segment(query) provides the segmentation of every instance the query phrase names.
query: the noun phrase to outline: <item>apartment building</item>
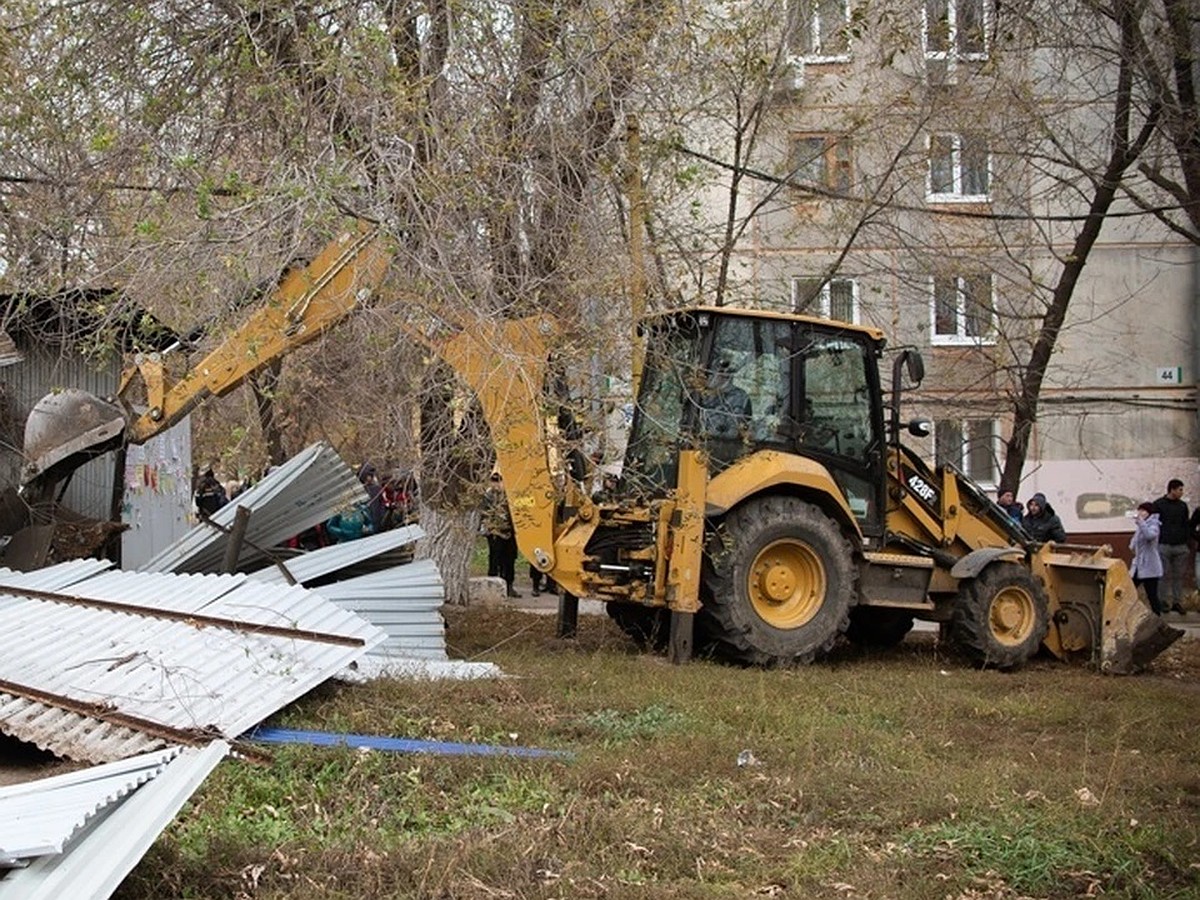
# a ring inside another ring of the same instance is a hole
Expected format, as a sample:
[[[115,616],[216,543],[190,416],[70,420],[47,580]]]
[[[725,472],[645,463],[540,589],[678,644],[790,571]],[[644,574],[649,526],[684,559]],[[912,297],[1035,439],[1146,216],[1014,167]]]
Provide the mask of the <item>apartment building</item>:
[[[998,485],[1020,380],[1113,143],[1116,58],[1096,51],[1110,37],[1089,13],[1061,8],[999,12],[989,0],[926,0],[924,6],[888,1],[867,13],[847,0],[793,0],[793,57],[789,83],[773,97],[770,136],[759,144],[755,166],[780,178],[757,183],[755,221],[737,255],[743,300],[879,326],[895,345],[916,345],[925,357],[928,376],[910,401],[909,412],[934,420],[934,434],[924,449],[932,460],[954,462],[986,487]],[[1161,495],[1168,477],[1184,478],[1190,503],[1199,503],[1197,388],[1200,323],[1196,248],[1144,210],[1147,199],[1168,204],[1135,169],[1128,178],[1136,196],[1119,191],[1076,286],[1048,368],[1018,498],[1044,492],[1074,537],[1123,543],[1137,502]],[[1071,35],[1089,34],[1088,47]]]

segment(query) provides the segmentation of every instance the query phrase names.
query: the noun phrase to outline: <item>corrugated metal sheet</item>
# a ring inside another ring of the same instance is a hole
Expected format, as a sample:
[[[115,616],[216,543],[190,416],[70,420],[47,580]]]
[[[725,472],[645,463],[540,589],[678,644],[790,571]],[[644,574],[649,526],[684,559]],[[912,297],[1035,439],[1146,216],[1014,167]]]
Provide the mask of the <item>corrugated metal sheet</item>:
[[[13,864],[16,860],[62,852],[65,845],[91,819],[109,805],[116,802],[161,773],[169,762],[180,753],[181,747],[172,747],[165,750],[47,778],[0,788],[0,866]]]
[[[18,348],[13,339],[6,331],[0,330],[0,368],[17,364],[22,362],[26,359],[24,355]]]
[[[111,571],[74,581],[79,567],[53,567],[30,573],[0,572],[0,633],[6,638],[0,661],[0,730],[69,758],[103,762],[177,743],[195,743],[196,731],[233,737],[314,687],[387,638],[385,631],[305,588],[263,585],[243,576],[176,575]],[[46,587],[66,580],[70,590]]]
[[[350,667],[339,672],[336,677],[340,680],[352,683],[362,683],[383,677],[413,680],[470,680],[504,676],[502,671],[495,663],[463,660],[447,660],[386,657],[369,654],[357,661]]]
[[[199,786],[229,751],[229,745],[222,741],[214,741],[203,747],[184,749],[157,777],[138,788],[121,802],[109,805],[90,821],[83,831],[66,846],[64,854],[39,857],[26,868],[9,870],[0,879],[0,900],[107,900]]]
[[[324,576],[341,571],[356,564],[414,542],[426,535],[419,525],[408,525],[356,540],[336,544],[296,556],[283,563],[297,584],[306,584]],[[253,579],[266,583],[287,583],[284,573],[278,566],[273,565],[250,574]]]
[[[254,548],[269,548],[329,518],[337,512],[367,499],[366,492],[354,473],[332,448],[322,442],[307,448],[212,516],[212,523],[225,528],[232,527],[239,506],[251,510],[242,557],[243,561],[262,557]],[[141,567],[144,571],[213,572],[221,569],[228,539],[219,529],[201,523],[174,545],[158,554]]]
[[[381,656],[446,660],[445,639],[445,623],[440,611],[444,601],[444,584],[436,566],[431,560],[420,560],[406,565],[317,587],[320,594],[345,609],[356,612],[387,632],[387,640],[371,653]]]
[[[121,534],[121,566],[127,569],[138,569],[157,554],[164,551],[189,532],[196,524],[192,500],[192,446],[190,417],[143,444],[127,447],[124,476],[124,495],[120,519],[129,528]]]

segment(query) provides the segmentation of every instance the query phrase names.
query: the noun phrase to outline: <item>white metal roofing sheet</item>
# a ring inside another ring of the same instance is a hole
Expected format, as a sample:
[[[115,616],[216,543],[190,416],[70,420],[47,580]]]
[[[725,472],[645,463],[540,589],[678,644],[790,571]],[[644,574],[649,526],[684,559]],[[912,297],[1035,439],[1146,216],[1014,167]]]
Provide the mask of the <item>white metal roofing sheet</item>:
[[[446,658],[444,634],[445,624],[440,610],[444,602],[444,586],[438,567],[430,560],[419,560],[412,563],[325,585],[317,589],[320,594],[343,608],[356,612],[387,632],[388,640],[371,653],[442,659]]]
[[[162,772],[169,761],[179,754],[180,748],[172,747],[165,750],[41,779],[0,788],[0,866],[24,858],[62,852],[64,845],[95,815]]]
[[[458,660],[441,660],[379,656],[374,654],[369,654],[349,668],[339,672],[337,679],[354,683],[359,683],[382,677],[417,680],[471,680],[479,678],[500,677],[504,674],[496,664],[489,662]]]
[[[69,585],[69,590],[45,593],[54,568],[30,573],[0,572],[0,633],[6,636],[6,649],[0,660],[0,706],[0,730],[67,757],[103,762],[173,743],[195,743],[197,730],[232,738],[333,675],[339,669],[387,639],[386,633],[356,614],[302,587],[265,585],[240,576],[180,576],[158,573],[106,572]]]
[[[283,563],[297,584],[304,584],[326,575],[334,573],[381,554],[413,543],[426,535],[422,528],[414,524],[393,529],[359,539],[335,544],[288,559]],[[250,574],[253,579],[268,583],[287,583],[286,576],[278,566],[273,565]]]
[[[210,524],[202,522],[177,542],[155,556],[140,568],[145,571],[214,572],[221,569],[229,538],[221,529],[233,526],[239,506],[251,510],[241,559],[260,558],[265,550],[327,519],[357,502],[366,502],[367,493],[355,474],[333,449],[322,441],[302,451],[250,489],[214,513]]]
[[[101,810],[65,848],[63,854],[36,858],[27,868],[7,870],[0,879],[0,900],[107,900],[199,786],[229,751],[229,745],[222,741],[214,741],[203,747],[184,749],[157,777],[139,787],[120,802],[111,804]]]

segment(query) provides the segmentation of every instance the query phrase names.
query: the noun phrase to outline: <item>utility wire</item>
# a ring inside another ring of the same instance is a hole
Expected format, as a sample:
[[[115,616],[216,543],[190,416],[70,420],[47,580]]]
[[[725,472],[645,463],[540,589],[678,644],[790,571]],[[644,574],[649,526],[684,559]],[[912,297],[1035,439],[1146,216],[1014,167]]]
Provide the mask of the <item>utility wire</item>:
[[[996,221],[1035,222],[1085,222],[1094,217],[1088,214],[1076,215],[1038,215],[981,212],[876,201],[850,194],[822,188],[815,185],[795,182],[791,178],[775,176],[752,168],[737,165],[676,143],[671,147],[683,154],[748,178],[792,189],[826,199],[872,205],[878,209],[885,209],[944,217]],[[1103,214],[1102,218],[1110,219],[1139,217],[1181,211],[1185,208],[1181,205],[1175,204],[1128,211],[1110,212]]]

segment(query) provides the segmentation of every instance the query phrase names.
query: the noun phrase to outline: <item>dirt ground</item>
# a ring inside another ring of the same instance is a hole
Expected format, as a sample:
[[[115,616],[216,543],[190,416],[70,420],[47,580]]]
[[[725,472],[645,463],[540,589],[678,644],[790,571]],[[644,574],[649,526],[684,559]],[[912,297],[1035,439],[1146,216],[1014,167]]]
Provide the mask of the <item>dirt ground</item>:
[[[32,745],[5,735],[0,735],[0,786],[15,784],[49,777],[82,768],[86,765],[61,759]]]

